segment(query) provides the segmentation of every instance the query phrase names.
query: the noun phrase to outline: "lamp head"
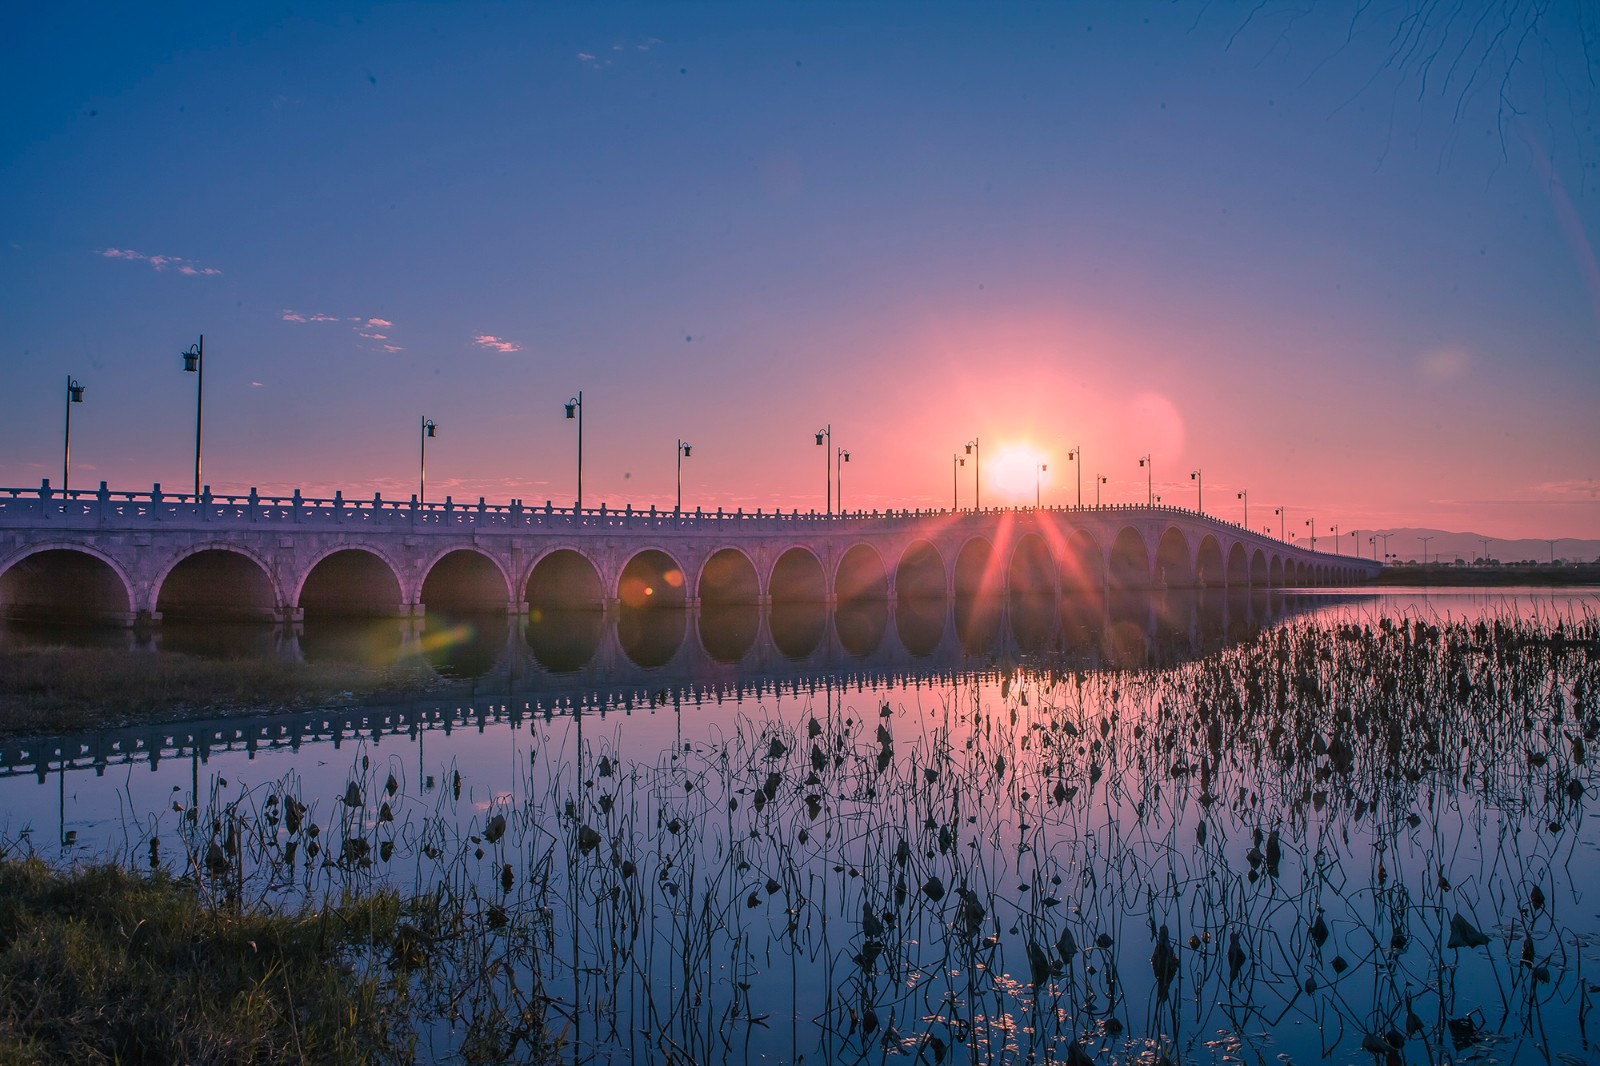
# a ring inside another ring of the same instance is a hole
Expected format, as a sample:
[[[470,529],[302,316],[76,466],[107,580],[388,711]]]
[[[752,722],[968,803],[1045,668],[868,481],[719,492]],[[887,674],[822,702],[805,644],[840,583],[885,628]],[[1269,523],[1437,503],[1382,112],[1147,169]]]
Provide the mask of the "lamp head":
[[[565,405],[565,417],[570,420],[575,418],[578,405],[577,399],[569,400]]]
[[[973,446],[971,442],[970,442],[965,445],[965,453],[969,455],[972,454]]]
[[[198,344],[191,346],[181,354],[184,363],[183,370],[187,372],[198,372],[201,355]]]
[[[843,450],[841,451],[843,461],[847,463],[850,461],[850,452],[847,450]]]
[[[1047,464],[1041,463],[1039,467],[1040,472],[1047,472]]]
[[[692,445],[688,443],[684,443],[681,445],[683,457],[691,457]]]
[[[819,430],[815,434],[815,442],[817,446],[822,446],[824,443],[824,431]]]
[[[1139,463],[1141,468],[1145,467],[1146,463],[1146,458],[1140,458]]]
[[[83,403],[85,387],[74,380],[69,379],[68,390],[70,402],[77,403]]]
[[[425,419],[422,428],[424,437],[433,438],[436,434],[436,425],[434,421],[430,419]]]

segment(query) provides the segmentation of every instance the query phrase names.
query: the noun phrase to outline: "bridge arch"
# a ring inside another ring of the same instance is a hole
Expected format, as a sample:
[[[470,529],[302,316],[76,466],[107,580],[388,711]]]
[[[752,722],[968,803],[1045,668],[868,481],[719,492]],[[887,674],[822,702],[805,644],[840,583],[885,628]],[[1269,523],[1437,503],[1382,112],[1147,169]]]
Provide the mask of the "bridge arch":
[[[300,577],[293,602],[310,617],[396,617],[404,612],[405,600],[398,567],[378,549],[364,545],[338,545],[316,556]]]
[[[634,554],[624,566],[618,580],[617,598],[625,608],[682,608],[687,602],[687,583],[683,568],[671,554],[659,548],[647,548]]]
[[[22,620],[131,624],[136,616],[133,586],[127,573],[116,560],[95,547],[65,542],[49,542],[31,546],[0,562],[0,616]]]
[[[825,571],[819,558],[808,546],[791,546],[780,554],[773,564],[768,580],[769,596],[772,604],[825,603],[828,595]]]
[[[896,566],[895,584],[897,602],[912,599],[944,599],[948,591],[944,561],[937,548],[927,540],[917,540],[908,545],[901,554]]]
[[[1003,580],[997,564],[996,553],[990,541],[981,537],[972,537],[965,541],[957,553],[954,564],[953,587],[957,598],[969,598],[982,595],[993,595],[1002,591]]]
[[[743,550],[735,547],[723,547],[711,553],[702,565],[695,587],[697,597],[703,605],[708,607],[759,604],[761,596],[759,578],[755,564]]]
[[[1132,527],[1126,527],[1119,532],[1112,545],[1108,566],[1110,585],[1119,590],[1147,589],[1151,584],[1151,562],[1145,542],[1138,530]]]
[[[524,600],[532,611],[565,610],[602,610],[606,606],[607,594],[599,569],[588,555],[572,547],[560,546],[547,551],[534,561],[523,584]]]
[[[1250,564],[1249,583],[1252,588],[1270,586],[1268,565],[1265,552],[1261,548],[1257,548],[1251,555]]]
[[[1250,565],[1247,551],[1242,543],[1235,542],[1229,550],[1227,566],[1227,584],[1230,590],[1242,590],[1250,587]]]
[[[226,621],[270,621],[280,619],[286,600],[272,575],[271,565],[247,546],[232,542],[212,541],[192,545],[171,557],[161,568],[151,587],[156,615],[163,618]]]
[[[1106,576],[1105,555],[1092,534],[1086,530],[1077,529],[1068,537],[1061,570],[1061,581],[1064,591],[1069,587],[1074,591],[1100,592],[1104,589]]]
[[[1275,552],[1270,559],[1268,574],[1268,586],[1274,588],[1280,588],[1285,586],[1285,569],[1282,557]]]
[[[1195,574],[1189,544],[1182,531],[1176,527],[1169,527],[1158,542],[1155,574],[1158,584],[1171,588],[1192,588],[1195,584]]]
[[[1196,555],[1193,585],[1202,588],[1222,588],[1227,582],[1222,551],[1218,539],[1210,533],[1202,536]]]
[[[842,604],[856,602],[886,602],[888,598],[888,572],[879,552],[868,544],[858,543],[847,550],[841,558],[836,571],[834,584],[837,601]]]
[[[1013,595],[1034,595],[1054,597],[1058,593],[1059,575],[1055,560],[1043,536],[1036,532],[1028,532],[1019,537],[1013,546],[1007,572],[1007,584]]]
[[[449,611],[480,612],[505,609],[512,600],[509,577],[498,561],[488,554],[473,548],[455,547],[445,549],[436,555],[424,569],[424,576],[418,595],[418,602],[429,608]]]

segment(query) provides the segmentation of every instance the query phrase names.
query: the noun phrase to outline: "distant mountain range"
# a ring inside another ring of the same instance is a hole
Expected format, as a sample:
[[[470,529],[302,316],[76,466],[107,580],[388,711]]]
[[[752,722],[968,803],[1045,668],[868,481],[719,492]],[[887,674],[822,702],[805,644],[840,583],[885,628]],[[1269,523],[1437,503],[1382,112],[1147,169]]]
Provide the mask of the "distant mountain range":
[[[1458,559],[1469,563],[1484,556],[1503,563],[1531,560],[1538,563],[1547,563],[1551,561],[1592,562],[1600,559],[1600,539],[1559,538],[1552,542],[1546,539],[1513,539],[1490,537],[1471,532],[1459,532],[1425,528],[1396,528],[1374,531],[1360,530],[1360,554],[1373,558],[1374,546],[1368,538],[1377,535],[1377,555],[1381,560],[1385,551],[1383,536],[1387,536],[1387,552],[1394,562],[1424,561],[1424,537],[1429,538],[1426,544],[1426,562],[1452,562]],[[1352,554],[1355,539],[1346,532],[1341,537],[1340,552]],[[1324,538],[1318,537],[1320,549]]]

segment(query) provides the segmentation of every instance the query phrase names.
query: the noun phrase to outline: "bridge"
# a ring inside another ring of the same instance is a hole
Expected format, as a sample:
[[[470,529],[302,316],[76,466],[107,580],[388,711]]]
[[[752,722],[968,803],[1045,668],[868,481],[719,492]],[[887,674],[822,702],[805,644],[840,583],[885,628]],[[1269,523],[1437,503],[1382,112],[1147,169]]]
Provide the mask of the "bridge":
[[[1374,560],[1306,549],[1182,507],[1128,505],[972,510],[892,510],[833,515],[800,512],[530,507],[516,499],[506,504],[398,501],[369,498],[191,494],[100,489],[62,493],[45,482],[38,489],[0,489],[0,616],[15,619],[152,625],[166,618],[300,622],[309,617],[422,617],[428,612],[500,612],[523,617],[554,609],[672,608],[875,601],[901,604],[989,596],[1046,598],[1145,589],[1254,589],[1343,585],[1373,580],[1381,568]]]

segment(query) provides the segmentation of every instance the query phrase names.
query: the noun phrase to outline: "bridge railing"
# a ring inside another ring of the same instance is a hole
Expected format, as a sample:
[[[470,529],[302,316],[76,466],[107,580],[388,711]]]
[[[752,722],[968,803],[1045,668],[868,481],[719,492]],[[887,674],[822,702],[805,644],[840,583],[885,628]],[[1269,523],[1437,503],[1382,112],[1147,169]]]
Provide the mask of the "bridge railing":
[[[98,489],[61,492],[45,480],[38,489],[0,488],[0,527],[181,525],[365,527],[387,531],[445,532],[462,529],[521,531],[556,530],[720,530],[748,532],[777,532],[802,526],[815,531],[838,528],[840,522],[875,529],[893,528],[933,518],[958,518],[1030,513],[1119,514],[1141,517],[1202,518],[1255,539],[1311,555],[1367,561],[1361,557],[1313,551],[1302,544],[1279,540],[1220,517],[1177,506],[1116,503],[1082,506],[963,509],[878,509],[829,514],[776,509],[695,511],[599,507],[585,508],[529,505],[518,499],[502,504],[456,502],[449,496],[442,502],[357,497],[309,497],[296,490],[289,496],[262,496],[254,488],[246,495],[171,493],[156,484],[148,491],[113,491],[103,481]]]

